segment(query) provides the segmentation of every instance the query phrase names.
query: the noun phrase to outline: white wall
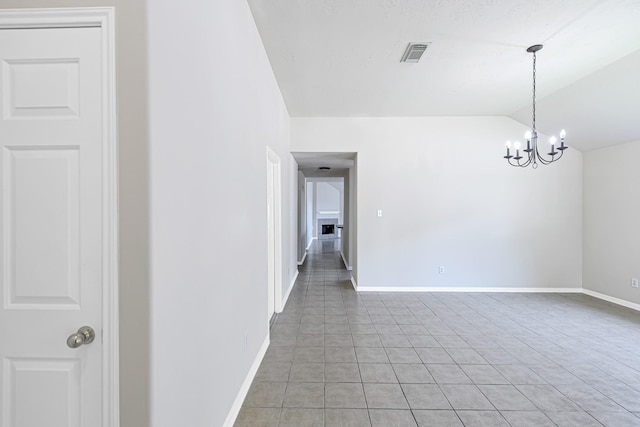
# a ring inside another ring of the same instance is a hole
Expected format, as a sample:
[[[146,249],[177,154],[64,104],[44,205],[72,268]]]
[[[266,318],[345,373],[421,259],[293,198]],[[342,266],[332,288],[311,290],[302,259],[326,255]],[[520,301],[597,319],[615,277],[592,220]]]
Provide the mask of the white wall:
[[[334,212],[336,212],[335,217],[339,214],[340,208],[340,199],[341,195],[340,191],[331,184],[332,183],[318,181],[316,184],[317,186],[317,191],[316,208],[319,214],[324,215],[322,216],[330,215]],[[321,213],[329,211],[331,214],[323,214]]]
[[[296,223],[288,218],[295,218],[297,167],[289,152],[289,117],[247,3],[233,0],[189,0],[179,4],[165,0],[148,2],[151,158],[152,326],[152,423],[154,427],[223,425],[243,382],[268,334],[267,309],[266,146],[272,147],[282,161],[283,288],[287,287],[296,270]],[[244,349],[245,334],[249,347]]]
[[[632,277],[640,278],[640,168],[637,163],[640,158],[640,141],[629,143],[592,151],[584,153],[584,288],[640,305],[640,289],[630,287],[630,281]]]
[[[582,154],[570,148],[562,160],[556,164],[535,170],[509,167],[503,157],[504,141],[523,134],[526,128],[509,118],[291,118],[291,149],[298,152],[347,151],[357,152],[357,253],[354,261],[359,287],[478,287],[581,288],[582,281]],[[445,274],[438,274],[438,266],[445,266]],[[375,216],[378,209],[383,209],[383,218]]]

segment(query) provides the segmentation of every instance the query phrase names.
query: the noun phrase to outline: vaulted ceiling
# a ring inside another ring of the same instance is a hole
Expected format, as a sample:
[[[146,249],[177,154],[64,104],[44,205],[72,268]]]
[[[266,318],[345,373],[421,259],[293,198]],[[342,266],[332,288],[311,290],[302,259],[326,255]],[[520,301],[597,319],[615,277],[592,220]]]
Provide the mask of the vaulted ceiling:
[[[532,58],[525,48],[538,43],[545,45],[537,57],[538,129],[544,133],[556,133],[562,127],[566,128],[571,146],[584,150],[640,139],[640,0],[248,0],[289,111],[292,116],[472,116],[498,115],[509,116],[527,125],[531,122],[531,80]],[[409,42],[428,42],[430,46],[418,64],[399,63]]]

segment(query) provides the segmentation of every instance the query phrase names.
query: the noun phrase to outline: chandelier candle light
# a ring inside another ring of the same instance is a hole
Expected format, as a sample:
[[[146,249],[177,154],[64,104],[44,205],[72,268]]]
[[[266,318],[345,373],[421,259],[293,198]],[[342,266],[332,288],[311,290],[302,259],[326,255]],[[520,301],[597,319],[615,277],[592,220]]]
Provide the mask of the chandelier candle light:
[[[532,129],[526,132],[524,136],[526,143],[526,149],[523,149],[521,155],[521,144],[518,140],[512,144],[515,151],[515,156],[511,155],[511,151],[512,145],[510,141],[506,142],[506,158],[510,165],[520,167],[527,167],[531,164],[534,169],[538,167],[538,162],[544,165],[547,165],[560,159],[567,148],[565,144],[565,139],[566,133],[564,129],[559,133],[560,141],[560,146],[556,148],[557,139],[554,135],[548,140],[551,148],[546,157],[539,151],[538,142],[538,134],[536,128],[536,52],[542,49],[543,45],[539,44],[528,47],[526,51],[533,54],[533,97],[532,120]]]

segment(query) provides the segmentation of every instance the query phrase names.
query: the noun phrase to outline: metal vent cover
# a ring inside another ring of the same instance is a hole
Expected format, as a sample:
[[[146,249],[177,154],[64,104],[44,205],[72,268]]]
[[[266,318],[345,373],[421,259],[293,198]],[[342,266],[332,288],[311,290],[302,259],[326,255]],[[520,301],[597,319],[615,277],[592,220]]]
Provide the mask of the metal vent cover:
[[[402,57],[401,62],[410,63],[418,63],[423,54],[429,46],[429,43],[409,43]]]

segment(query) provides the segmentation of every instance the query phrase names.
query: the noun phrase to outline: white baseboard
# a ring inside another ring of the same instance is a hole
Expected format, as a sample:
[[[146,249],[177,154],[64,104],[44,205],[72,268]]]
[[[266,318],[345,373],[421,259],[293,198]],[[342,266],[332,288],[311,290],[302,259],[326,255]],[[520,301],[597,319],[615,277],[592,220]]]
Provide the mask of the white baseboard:
[[[351,280],[351,282],[353,287],[355,291],[358,291],[359,290],[356,281],[352,275]]]
[[[298,261],[297,264],[299,266],[303,265],[304,262],[307,256],[307,250],[305,250],[305,252],[302,258],[302,260]]]
[[[351,280],[354,289],[359,292],[456,292],[479,293],[576,293],[580,293],[615,304],[638,311],[640,311],[640,304],[635,303],[590,290],[581,288],[524,288],[520,287],[516,288],[492,287],[382,287],[358,286],[352,276]]]
[[[269,335],[267,335],[241,387],[222,427],[233,427],[240,411],[245,398],[254,379],[260,365],[265,355],[270,343]]]
[[[583,289],[579,288],[524,288],[520,287],[516,288],[498,287],[368,287],[359,286],[356,290],[360,292],[462,292],[495,293],[499,292],[512,293],[581,293]]]
[[[313,240],[317,240],[317,238],[316,237],[312,237],[308,244],[306,248],[306,250],[309,250],[313,242]]]
[[[281,306],[277,308],[279,309],[278,313],[282,312],[282,311],[286,305],[286,304],[297,279],[299,275],[299,271],[296,269],[294,276],[290,282],[288,289],[281,303]]]
[[[635,310],[640,311],[640,304],[634,303],[604,294],[586,289],[583,289],[581,293],[609,302]]]
[[[341,256],[346,269],[349,271],[352,271],[352,266],[348,264],[344,255],[342,251],[340,251]]]

